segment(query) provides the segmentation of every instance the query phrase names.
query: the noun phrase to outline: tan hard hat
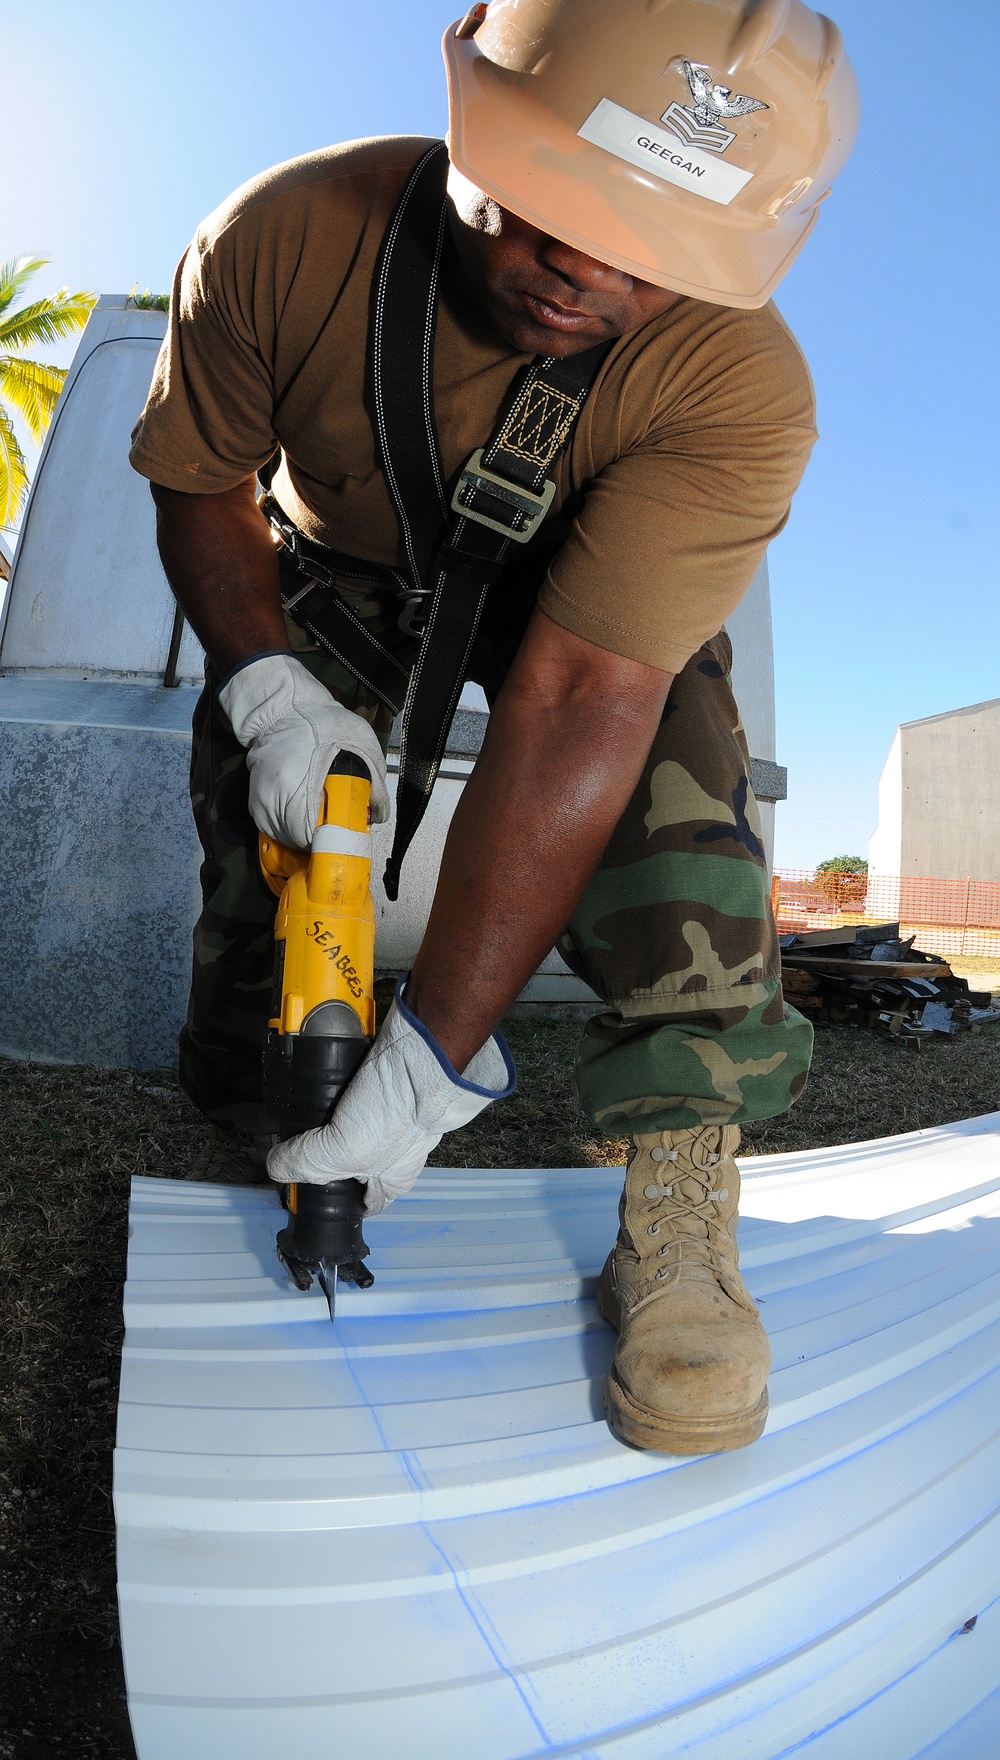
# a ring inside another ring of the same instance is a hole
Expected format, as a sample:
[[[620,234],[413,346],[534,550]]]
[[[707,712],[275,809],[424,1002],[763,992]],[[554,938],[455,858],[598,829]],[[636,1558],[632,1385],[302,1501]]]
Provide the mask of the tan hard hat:
[[[836,25],[798,0],[490,0],[446,32],[443,45],[449,80],[451,160],[457,170],[496,201],[549,234],[638,278],[705,300],[748,309],[765,303],[812,231],[820,204],[854,144],[859,108],[856,82]]]

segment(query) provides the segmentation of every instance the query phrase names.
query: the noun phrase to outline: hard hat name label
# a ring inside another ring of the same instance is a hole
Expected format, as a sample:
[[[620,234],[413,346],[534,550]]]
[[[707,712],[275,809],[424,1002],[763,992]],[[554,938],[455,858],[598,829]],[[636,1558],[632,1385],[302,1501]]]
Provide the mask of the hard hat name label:
[[[693,147],[665,128],[656,128],[645,119],[606,99],[602,99],[578,130],[579,137],[611,153],[623,161],[648,171],[677,187],[688,190],[721,205],[728,205],[752,178],[752,173]]]
[[[705,173],[705,168],[697,165],[690,161],[684,161],[682,155],[673,153],[660,142],[651,140],[645,135],[639,135],[636,139],[636,145],[640,148],[668,159],[671,164],[692,175],[702,177]]]

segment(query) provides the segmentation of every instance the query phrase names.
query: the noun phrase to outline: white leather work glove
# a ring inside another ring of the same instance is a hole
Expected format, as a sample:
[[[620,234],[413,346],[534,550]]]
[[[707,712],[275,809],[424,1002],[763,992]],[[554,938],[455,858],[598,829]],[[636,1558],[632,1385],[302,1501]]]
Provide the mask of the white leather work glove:
[[[310,848],[321,807],[325,780],[338,753],[348,752],[362,759],[371,774],[371,816],[374,823],[383,823],[389,815],[385,760],[375,732],[365,720],[339,703],[294,655],[277,653],[260,657],[237,670],[222,686],[217,695],[239,741],[246,749],[250,779],[249,802],[251,814],[260,832],[296,850]]]
[[[426,1027],[406,1008],[400,982],[395,999],[371,1049],[345,1089],[328,1124],[277,1145],[267,1156],[268,1175],[278,1183],[328,1184],[352,1177],[366,1186],[365,1214],[376,1215],[395,1199],[409,1191],[443,1134],[471,1121],[492,1101],[509,1096],[516,1088],[516,1073],[508,1048],[500,1035],[490,1038],[459,1077]]]

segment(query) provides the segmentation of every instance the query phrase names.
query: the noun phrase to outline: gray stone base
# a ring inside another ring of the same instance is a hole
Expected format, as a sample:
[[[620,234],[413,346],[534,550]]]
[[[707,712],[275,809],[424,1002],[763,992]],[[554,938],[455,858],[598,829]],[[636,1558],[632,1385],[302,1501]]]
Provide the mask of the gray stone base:
[[[187,997],[191,931],[197,912],[199,851],[187,798],[191,714],[197,691],[187,686],[171,691],[145,684],[35,678],[0,678],[0,822],[5,828],[5,854],[0,870],[0,1053],[10,1057],[144,1070],[173,1066]]]

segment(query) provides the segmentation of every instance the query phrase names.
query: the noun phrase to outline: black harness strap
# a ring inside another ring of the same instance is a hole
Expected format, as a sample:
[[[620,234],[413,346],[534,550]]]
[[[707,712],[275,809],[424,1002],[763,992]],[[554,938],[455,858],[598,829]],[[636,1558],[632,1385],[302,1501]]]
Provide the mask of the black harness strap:
[[[384,237],[374,273],[368,356],[379,460],[397,513],[413,593],[422,594],[448,512],[433,407],[433,354],[439,280],[447,233],[446,183],[448,160],[446,147],[441,142],[428,150],[412,169]]]
[[[401,596],[407,592],[407,580],[401,573],[378,564],[368,564],[310,540],[300,533],[271,495],[266,493],[260,504],[262,512],[283,541],[279,561],[282,608],[398,716],[404,704],[410,673],[348,606],[337,590],[337,578],[393,587]]]
[[[498,430],[483,454],[483,464],[538,492],[556,455],[567,442],[598,371],[612,344],[604,343],[582,354],[560,359],[545,356],[535,362],[516,386],[508,409],[501,418]]]
[[[548,357],[537,359],[518,376],[489,446],[471,457],[462,472],[451,503],[456,516],[435,559],[431,602],[424,636],[413,671],[403,712],[394,842],[383,880],[388,898],[397,898],[402,860],[424,815],[441,761],[490,589],[506,564],[513,542],[523,542],[537,531],[555,492],[546,475],[569,435],[611,344],[605,344],[562,362]]]
[[[538,533],[556,491],[548,471],[566,443],[612,342],[568,358],[537,357],[514,381],[493,436],[463,466],[448,509],[433,411],[433,352],[440,268],[448,245],[446,193],[447,151],[438,143],[423,155],[411,172],[383,240],[373,283],[369,359],[378,458],[396,511],[406,557],[406,572],[350,558],[304,538],[269,494],[261,507],[284,541],[282,601],[290,615],[403,719],[395,836],[384,880],[387,897],[397,898],[401,864],[428,804],[491,587],[510,558],[511,546],[527,544]],[[337,576],[389,585],[406,601],[399,627],[422,639],[410,673],[347,606],[336,589]]]

